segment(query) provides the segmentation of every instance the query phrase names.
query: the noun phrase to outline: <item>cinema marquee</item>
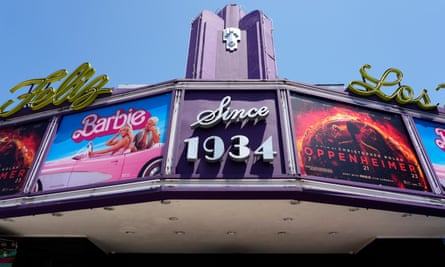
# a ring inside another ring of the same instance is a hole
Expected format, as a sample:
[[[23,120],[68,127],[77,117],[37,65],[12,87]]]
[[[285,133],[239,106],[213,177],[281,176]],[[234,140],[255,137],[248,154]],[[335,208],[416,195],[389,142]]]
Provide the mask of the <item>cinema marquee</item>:
[[[205,34],[220,27],[198,27],[192,34],[185,78],[152,85],[105,87],[110,78],[106,75],[94,76],[96,71],[89,63],[83,63],[69,75],[65,69],[20,82],[9,91],[23,93],[15,99],[9,99],[0,106],[0,179],[0,217],[37,214],[64,208],[72,210],[115,204],[158,200],[170,197],[195,198],[226,198],[301,199],[338,204],[353,201],[355,205],[431,215],[445,216],[445,165],[444,160],[445,113],[431,101],[425,89],[416,95],[410,86],[402,84],[402,71],[390,67],[378,78],[367,73],[371,65],[363,65],[360,70],[362,80],[354,80],[346,87],[315,85],[279,79],[276,70],[270,21],[257,11],[240,18],[227,16],[227,20],[239,19],[229,24],[240,26],[217,30],[217,34]],[[123,132],[147,142],[142,148],[135,145],[111,151],[109,141],[124,136]],[[391,94],[384,94],[383,89],[394,88]],[[203,45],[210,45],[215,49],[205,50]],[[445,84],[439,84],[435,90],[444,88]],[[262,32],[263,40],[257,33]]]

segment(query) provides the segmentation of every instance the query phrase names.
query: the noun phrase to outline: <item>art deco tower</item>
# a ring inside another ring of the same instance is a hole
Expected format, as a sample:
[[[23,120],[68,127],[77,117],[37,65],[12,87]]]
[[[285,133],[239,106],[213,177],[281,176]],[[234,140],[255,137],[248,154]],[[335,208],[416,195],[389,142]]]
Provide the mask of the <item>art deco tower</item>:
[[[231,4],[226,6],[217,14],[205,10],[192,22],[186,73],[186,78],[197,79],[220,80],[257,79],[269,80],[272,79],[277,79],[276,64],[272,34],[272,22],[260,11],[256,10],[246,15],[236,4]]]

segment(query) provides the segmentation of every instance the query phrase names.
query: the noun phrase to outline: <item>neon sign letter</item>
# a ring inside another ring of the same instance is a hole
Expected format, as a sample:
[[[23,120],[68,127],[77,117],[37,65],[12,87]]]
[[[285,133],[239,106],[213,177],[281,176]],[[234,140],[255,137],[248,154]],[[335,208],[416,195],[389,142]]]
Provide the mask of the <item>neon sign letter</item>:
[[[197,120],[190,125],[192,129],[199,127],[204,128],[209,128],[213,127],[219,123],[222,122],[226,124],[233,122],[240,122],[252,120],[261,120],[267,117],[269,111],[267,107],[263,106],[259,108],[251,108],[247,111],[243,109],[230,109],[231,97],[226,95],[221,101],[219,105],[216,110],[205,110],[201,112],[197,115]]]
[[[394,68],[390,68],[385,71],[379,79],[373,77],[366,73],[366,69],[371,69],[370,65],[366,64],[361,67],[360,71],[363,81],[353,81],[348,85],[347,89],[358,95],[365,96],[370,96],[375,95],[386,102],[394,99],[397,103],[402,105],[414,103],[415,104],[422,109],[427,110],[435,109],[440,104],[432,104],[426,89],[423,89],[418,97],[414,98],[414,91],[410,86],[404,85],[400,85],[403,75],[401,71]],[[390,95],[386,95],[380,88],[394,86],[396,85],[400,86]],[[390,74],[395,74],[397,78],[393,81],[387,81],[387,79]],[[440,90],[440,85],[436,89],[436,90]]]
[[[37,78],[24,81],[11,88],[9,92],[13,93],[27,86],[31,86],[31,90],[17,97],[18,102],[12,99],[8,100],[0,106],[0,117],[7,117],[13,115],[21,109],[28,105],[33,110],[38,110],[43,108],[50,104],[59,105],[67,101],[71,103],[70,107],[74,110],[79,110],[84,108],[94,102],[98,95],[111,93],[111,89],[102,87],[107,83],[110,78],[106,75],[101,75],[90,81],[88,80],[95,74],[95,69],[88,63],[83,63],[67,77],[63,83],[55,90],[51,85],[51,83],[59,81],[69,73],[65,70],[59,70],[49,75],[45,78]],[[14,104],[9,110],[6,109]]]

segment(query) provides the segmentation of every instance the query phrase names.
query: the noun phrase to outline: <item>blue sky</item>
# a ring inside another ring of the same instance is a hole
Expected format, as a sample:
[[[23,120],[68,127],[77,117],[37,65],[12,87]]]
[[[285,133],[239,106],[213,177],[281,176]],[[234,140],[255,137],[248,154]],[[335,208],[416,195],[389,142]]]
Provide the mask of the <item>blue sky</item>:
[[[8,91],[18,83],[29,79],[45,77],[56,70],[65,69],[70,73],[83,62],[89,62],[96,70],[96,75],[106,74],[111,78],[106,87],[115,87],[121,84],[153,84],[175,79],[184,79],[191,21],[204,9],[217,12],[228,4],[237,4],[247,13],[259,9],[272,20],[274,29],[273,33],[278,73],[278,77],[309,84],[326,83],[338,83],[347,84],[353,80],[360,80],[359,68],[369,63],[372,67],[369,73],[379,77],[387,68],[397,68],[404,73],[402,84],[411,86],[417,93],[426,88],[435,103],[445,104],[445,90],[436,92],[437,84],[445,83],[444,20],[445,1],[347,0],[287,0],[268,1],[264,0],[231,2],[215,0],[211,1],[197,0],[179,1],[167,0],[157,1],[135,0],[86,0],[68,1],[46,0],[15,0],[0,2],[0,32],[2,36],[0,44],[0,103],[17,96]]]

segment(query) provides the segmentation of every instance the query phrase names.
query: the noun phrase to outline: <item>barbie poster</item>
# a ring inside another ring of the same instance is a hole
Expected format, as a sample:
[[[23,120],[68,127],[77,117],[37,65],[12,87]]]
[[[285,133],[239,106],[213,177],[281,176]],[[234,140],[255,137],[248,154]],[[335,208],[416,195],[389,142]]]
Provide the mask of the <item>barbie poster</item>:
[[[109,106],[89,111],[74,114],[63,117],[59,126],[45,162],[42,167],[35,187],[40,191],[62,189],[81,186],[86,186],[99,183],[106,183],[146,177],[154,177],[160,174],[170,107],[171,94],[163,94],[129,102]]]
[[[434,122],[413,118],[421,140],[438,179],[442,187],[445,188],[445,124],[441,124]]]

